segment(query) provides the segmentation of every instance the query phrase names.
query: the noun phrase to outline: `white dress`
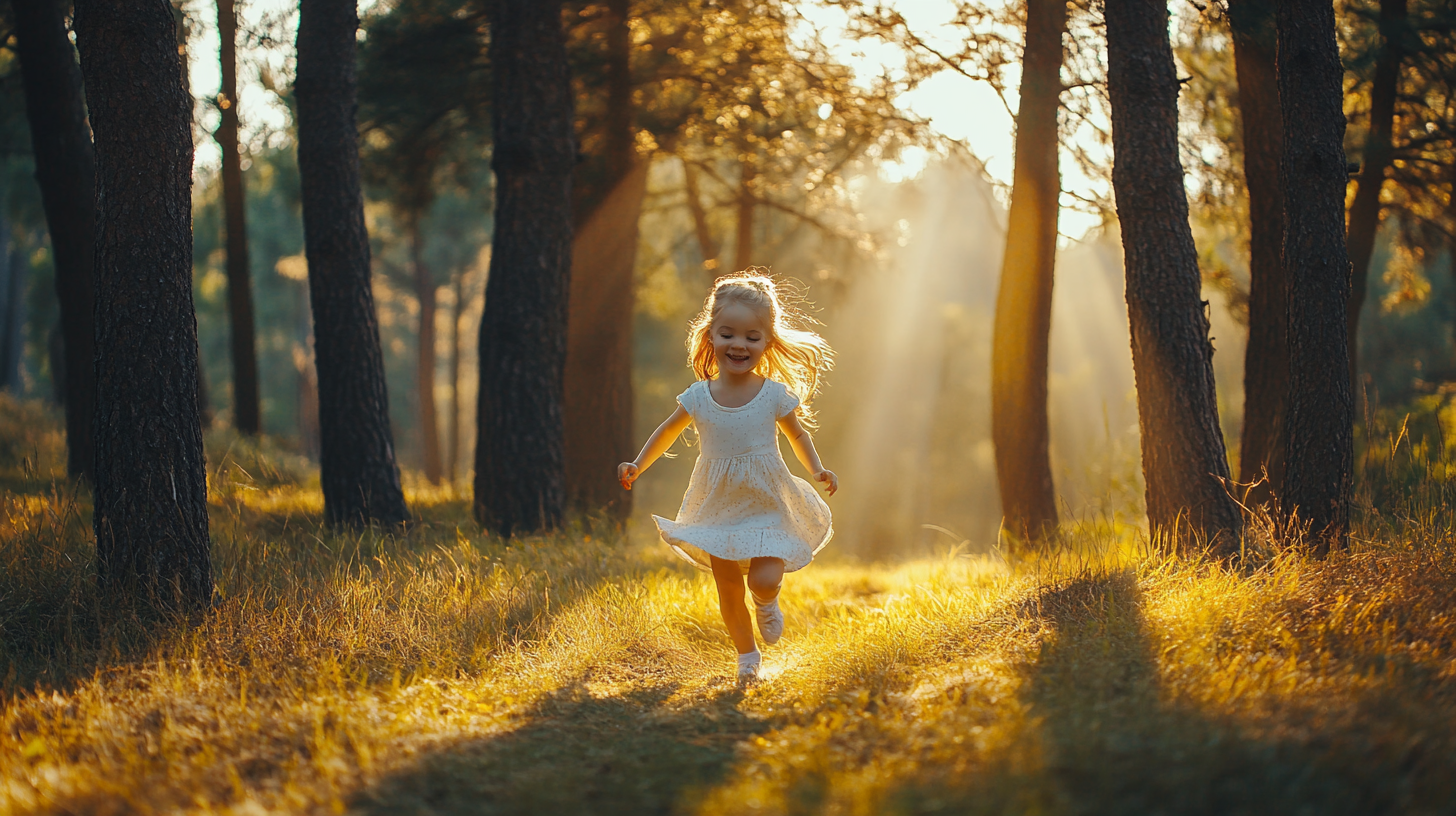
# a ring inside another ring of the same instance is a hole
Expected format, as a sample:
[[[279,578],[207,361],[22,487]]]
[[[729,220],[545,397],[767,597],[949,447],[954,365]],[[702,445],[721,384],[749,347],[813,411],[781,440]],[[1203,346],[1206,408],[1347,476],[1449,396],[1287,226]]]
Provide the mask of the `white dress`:
[[[778,447],[776,422],[799,406],[799,399],[778,382],[767,378],[757,395],[742,407],[724,408],[712,398],[707,381],[697,381],[678,397],[678,401],[691,416],[700,438],[701,451],[675,521],[653,516],[662,538],[678,554],[700,569],[711,570],[710,556],[737,561],[745,571],[752,557],[783,558],[785,572],[803,568],[833,535],[830,509],[809,483],[789,472]]]

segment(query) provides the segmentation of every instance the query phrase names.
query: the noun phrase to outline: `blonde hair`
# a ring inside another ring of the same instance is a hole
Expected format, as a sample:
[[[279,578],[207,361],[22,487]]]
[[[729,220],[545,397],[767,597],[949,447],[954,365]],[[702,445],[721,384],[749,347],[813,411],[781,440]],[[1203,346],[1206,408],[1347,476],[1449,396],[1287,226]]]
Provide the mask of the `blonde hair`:
[[[808,328],[814,321],[793,305],[797,297],[782,295],[765,267],[751,266],[743,271],[717,279],[703,309],[690,324],[687,340],[690,366],[699,380],[713,379],[719,373],[711,336],[711,326],[723,307],[730,303],[737,303],[756,311],[768,327],[765,350],[754,373],[777,380],[788,388],[801,402],[797,412],[802,422],[811,429],[816,425],[810,403],[819,392],[823,375],[833,367],[833,350],[820,335]]]

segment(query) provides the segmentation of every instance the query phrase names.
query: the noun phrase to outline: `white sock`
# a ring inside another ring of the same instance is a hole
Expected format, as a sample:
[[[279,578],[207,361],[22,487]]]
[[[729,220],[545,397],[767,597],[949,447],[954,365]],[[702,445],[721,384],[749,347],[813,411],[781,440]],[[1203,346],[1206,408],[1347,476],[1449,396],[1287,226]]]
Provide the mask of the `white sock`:
[[[777,588],[771,597],[766,599],[762,599],[755,593],[750,590],[750,594],[756,606],[761,607],[771,604],[778,598],[780,592]]]
[[[754,651],[747,653],[740,653],[738,656],[738,666],[741,668],[761,663],[761,652],[755,647]]]

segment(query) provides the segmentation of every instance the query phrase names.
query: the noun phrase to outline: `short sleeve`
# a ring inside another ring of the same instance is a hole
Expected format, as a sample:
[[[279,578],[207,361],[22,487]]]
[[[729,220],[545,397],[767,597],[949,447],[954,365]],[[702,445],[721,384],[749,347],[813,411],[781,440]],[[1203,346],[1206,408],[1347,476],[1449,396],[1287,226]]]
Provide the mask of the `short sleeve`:
[[[786,388],[787,387],[779,383],[778,388],[779,392],[777,410],[777,417],[783,418],[794,412],[800,406],[800,399]]]
[[[698,414],[698,404],[697,395],[698,387],[701,381],[696,381],[683,391],[677,398],[677,402],[686,410],[689,415],[694,416]]]

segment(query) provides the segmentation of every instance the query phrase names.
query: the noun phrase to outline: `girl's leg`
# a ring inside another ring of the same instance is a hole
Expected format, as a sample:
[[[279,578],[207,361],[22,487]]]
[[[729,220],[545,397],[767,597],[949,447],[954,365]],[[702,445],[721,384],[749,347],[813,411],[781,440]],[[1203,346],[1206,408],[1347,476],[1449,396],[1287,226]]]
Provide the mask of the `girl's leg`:
[[[712,570],[717,587],[721,613],[729,634],[739,654],[748,654],[756,651],[751,619],[744,601],[744,583],[738,562],[711,557]]]
[[[756,603],[762,605],[773,601],[778,595],[784,573],[784,563],[782,559],[770,557],[751,558],[748,576],[748,585]]]

